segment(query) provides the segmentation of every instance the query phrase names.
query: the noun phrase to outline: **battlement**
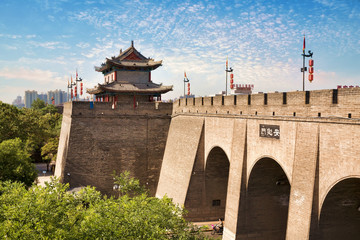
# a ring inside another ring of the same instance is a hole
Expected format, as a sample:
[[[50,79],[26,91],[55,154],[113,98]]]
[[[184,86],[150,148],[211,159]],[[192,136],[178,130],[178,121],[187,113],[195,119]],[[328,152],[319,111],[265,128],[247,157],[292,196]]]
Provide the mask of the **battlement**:
[[[64,116],[79,117],[112,116],[125,115],[129,116],[133,115],[140,116],[170,116],[172,113],[172,103],[152,102],[139,102],[135,108],[133,104],[125,103],[117,103],[114,108],[111,102],[86,102],[75,101],[71,102],[64,103]]]
[[[247,95],[236,95],[192,98],[180,99],[174,102],[173,115],[178,114],[190,113],[207,114],[227,114],[246,115],[269,116],[285,116],[308,117],[329,117],[352,118],[360,118],[360,88],[344,88],[340,89],[321,90],[311,91],[281,92],[271,93],[262,93]]]

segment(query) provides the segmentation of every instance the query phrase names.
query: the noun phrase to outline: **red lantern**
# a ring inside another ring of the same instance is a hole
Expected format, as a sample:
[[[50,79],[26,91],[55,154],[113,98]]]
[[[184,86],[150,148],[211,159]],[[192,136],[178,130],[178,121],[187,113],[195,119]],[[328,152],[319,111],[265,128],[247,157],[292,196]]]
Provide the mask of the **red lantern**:
[[[71,101],[73,98],[73,89],[71,89]]]
[[[188,83],[188,95],[190,95],[190,83]]]
[[[309,61],[309,65],[311,68],[314,64],[314,61],[315,60],[311,59]]]
[[[309,67],[309,73],[313,74],[314,72],[314,68],[313,67]]]
[[[308,78],[311,83],[313,80],[313,74],[309,74]]]
[[[81,81],[80,86],[80,95],[83,95],[83,83]]]
[[[77,86],[75,84],[75,99],[77,96]]]

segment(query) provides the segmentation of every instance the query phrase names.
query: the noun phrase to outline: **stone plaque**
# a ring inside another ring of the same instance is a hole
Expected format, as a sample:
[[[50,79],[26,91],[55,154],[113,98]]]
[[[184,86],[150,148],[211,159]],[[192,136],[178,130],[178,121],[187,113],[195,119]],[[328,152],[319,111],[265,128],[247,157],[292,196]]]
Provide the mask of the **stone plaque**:
[[[261,137],[272,138],[279,139],[280,137],[280,126],[278,125],[272,125],[260,124],[259,136]]]

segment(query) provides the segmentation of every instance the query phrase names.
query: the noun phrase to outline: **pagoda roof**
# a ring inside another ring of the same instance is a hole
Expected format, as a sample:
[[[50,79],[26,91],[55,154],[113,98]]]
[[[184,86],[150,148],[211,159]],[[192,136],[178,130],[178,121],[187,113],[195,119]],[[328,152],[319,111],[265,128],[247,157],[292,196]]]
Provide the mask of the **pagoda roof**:
[[[134,46],[133,41],[130,47],[124,51],[120,50],[120,54],[116,57],[115,56],[110,59],[106,57],[106,62],[102,63],[100,67],[95,67],[95,71],[102,72],[114,66],[115,67],[124,69],[128,69],[145,68],[149,70],[153,70],[162,65],[162,61],[155,61],[151,58],[147,58],[140,53]]]
[[[106,84],[99,84],[93,88],[89,89],[87,89],[87,93],[92,94],[99,94],[107,92],[108,93],[123,93],[123,94],[127,93],[148,94],[156,94],[156,93],[160,94],[165,93],[169,91],[172,91],[173,86],[164,86],[161,84],[156,84],[152,82],[142,83],[131,83],[123,81],[114,81],[114,82]]]

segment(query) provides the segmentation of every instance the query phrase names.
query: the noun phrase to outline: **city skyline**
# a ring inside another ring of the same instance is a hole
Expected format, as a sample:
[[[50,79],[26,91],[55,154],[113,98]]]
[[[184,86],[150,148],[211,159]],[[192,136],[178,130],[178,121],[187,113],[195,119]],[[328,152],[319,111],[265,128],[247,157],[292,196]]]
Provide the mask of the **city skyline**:
[[[39,93],[35,90],[26,90],[24,94],[24,99],[23,104],[24,102],[24,107],[29,108],[30,108],[33,102],[37,99],[43,100],[46,104],[51,104],[58,105],[68,101],[68,96],[67,92],[57,89],[55,90],[50,90],[45,93]],[[17,96],[16,100],[21,100],[21,96]],[[13,104],[15,101],[14,99]]]
[[[177,98],[183,94],[183,79],[185,70],[191,84],[191,94],[198,96],[212,95],[225,90],[225,61],[228,56],[230,66],[234,69],[234,84],[254,84],[254,92],[294,91],[302,89],[302,53],[304,32],[306,36],[306,51],[311,50],[314,54],[314,79],[312,83],[306,82],[306,90],[331,89],[339,85],[359,85],[360,73],[358,67],[360,60],[360,3],[354,0],[346,1],[319,0],[313,1],[293,1],[284,5],[281,1],[110,1],[79,1],[73,2],[65,0],[53,1],[14,1],[4,0],[0,12],[0,49],[2,53],[0,59],[0,101],[9,103],[28,89],[37,89],[40,93],[54,88],[66,91],[67,81],[75,77],[76,68],[80,77],[84,78],[84,90],[104,81],[103,76],[94,70],[94,66],[99,66],[105,59],[119,54],[120,49],[127,49],[133,39],[135,47],[145,56],[163,61],[163,66],[152,72],[152,81],[166,85],[174,85],[174,91],[164,95],[163,99]]]

